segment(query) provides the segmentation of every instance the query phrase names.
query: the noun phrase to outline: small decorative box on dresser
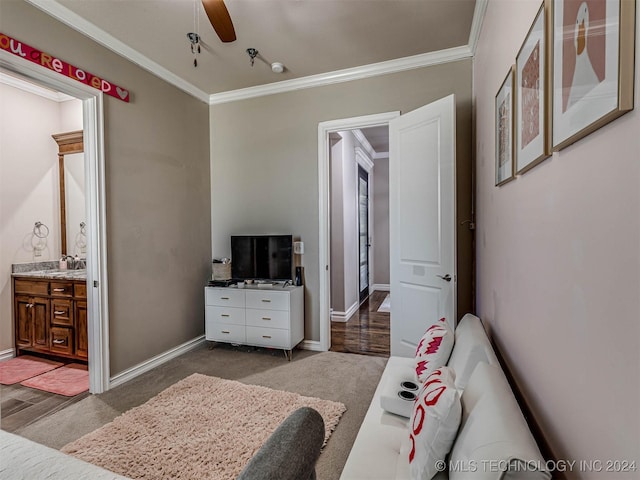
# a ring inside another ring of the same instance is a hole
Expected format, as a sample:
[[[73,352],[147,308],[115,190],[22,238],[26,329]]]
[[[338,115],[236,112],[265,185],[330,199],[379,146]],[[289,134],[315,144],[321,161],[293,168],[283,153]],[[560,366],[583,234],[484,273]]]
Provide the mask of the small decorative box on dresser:
[[[205,334],[206,340],[220,342],[282,349],[291,361],[292,349],[304,339],[304,303],[302,286],[291,286],[283,287],[275,286],[269,289],[255,288],[240,289],[232,287],[205,287]]]

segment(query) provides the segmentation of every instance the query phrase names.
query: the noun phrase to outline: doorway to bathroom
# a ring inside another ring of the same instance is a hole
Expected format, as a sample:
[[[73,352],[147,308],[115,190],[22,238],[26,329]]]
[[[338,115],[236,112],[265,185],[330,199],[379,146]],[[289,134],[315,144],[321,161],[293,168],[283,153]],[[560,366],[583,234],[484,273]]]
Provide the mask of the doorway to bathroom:
[[[0,76],[15,79],[36,89],[47,90],[53,95],[69,97],[70,105],[78,101],[81,114],[80,127],[83,138],[84,159],[75,161],[82,164],[84,171],[80,174],[78,165],[69,166],[69,171],[75,178],[67,177],[69,190],[76,190],[84,183],[85,190],[84,209],[86,213],[86,222],[70,220],[70,224],[78,223],[78,232],[67,233],[68,255],[76,251],[80,259],[83,249],[86,260],[86,304],[89,389],[90,393],[101,393],[109,388],[108,327],[105,210],[105,192],[103,134],[103,114],[102,93],[89,87],[66,78],[37,65],[30,64],[5,52],[0,52]],[[59,239],[52,240],[42,251],[40,242],[32,249],[33,261],[44,260],[41,255],[46,252],[47,260],[59,261],[62,253]],[[2,296],[11,298],[11,271],[2,266]],[[2,333],[4,339],[8,327],[8,338],[13,339],[13,314],[9,312],[9,327],[5,326],[7,313],[5,308],[2,313]],[[0,346],[0,360],[12,357],[15,353],[15,342],[9,348],[5,345]],[[59,182],[60,174],[45,176],[39,180],[50,185],[54,180]],[[17,165],[13,170],[15,174],[29,176],[32,172]],[[34,140],[29,137],[36,134],[34,129],[19,139],[25,145]],[[0,219],[4,230],[10,223],[9,212]],[[31,223],[43,223],[51,231],[54,227],[53,219],[49,225],[37,218]],[[10,122],[12,117],[2,112],[3,121]],[[54,151],[54,159],[57,170],[59,158]],[[55,226],[59,225],[60,216],[56,215]],[[54,131],[47,134],[67,133]],[[61,123],[61,130],[68,129]],[[19,212],[19,204],[13,212]],[[22,249],[21,245],[16,247],[16,251]],[[25,242],[29,236],[25,233]],[[37,117],[33,123],[37,124]]]

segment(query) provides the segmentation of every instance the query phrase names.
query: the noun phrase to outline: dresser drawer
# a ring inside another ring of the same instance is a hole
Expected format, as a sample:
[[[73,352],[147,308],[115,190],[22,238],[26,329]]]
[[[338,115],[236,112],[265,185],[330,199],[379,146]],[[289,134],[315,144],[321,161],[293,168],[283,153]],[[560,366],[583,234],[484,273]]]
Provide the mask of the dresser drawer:
[[[287,311],[279,310],[251,309],[246,309],[246,322],[247,326],[265,327],[269,328],[290,329],[289,312]]]
[[[246,326],[246,342],[251,345],[263,346],[286,349],[290,349],[289,340],[290,336],[288,330],[258,327]]]
[[[228,343],[246,343],[246,331],[244,325],[226,324],[215,322],[211,322],[207,321],[206,330],[206,340],[223,342]]]
[[[226,306],[244,308],[245,306],[245,292],[236,289],[226,288],[205,288],[205,305]]]
[[[53,297],[73,297],[73,282],[50,282],[50,295]]]
[[[73,326],[73,309],[71,300],[63,299],[52,299],[51,304],[51,323],[57,325],[69,326],[69,327]]]
[[[44,296],[49,295],[49,283],[46,281],[39,281],[16,279],[14,286],[14,290],[16,294],[23,294],[42,295]]]
[[[205,308],[205,314],[207,321],[229,324],[245,325],[245,308],[229,307],[224,307],[207,305]]]
[[[50,351],[56,353],[73,354],[73,330],[69,328],[59,327],[52,327],[50,330]]]
[[[290,306],[290,300],[289,293],[287,292],[265,291],[254,290],[246,292],[246,304],[247,308],[277,310],[289,310]]]

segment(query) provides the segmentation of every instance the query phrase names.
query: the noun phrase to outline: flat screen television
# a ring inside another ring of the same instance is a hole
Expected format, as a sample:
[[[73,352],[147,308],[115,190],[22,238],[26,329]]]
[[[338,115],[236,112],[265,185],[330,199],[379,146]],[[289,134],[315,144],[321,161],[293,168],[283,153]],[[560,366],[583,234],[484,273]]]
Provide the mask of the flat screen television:
[[[292,280],[292,253],[293,239],[292,235],[233,235],[231,239],[231,260],[232,278],[240,280],[248,279],[269,280]]]

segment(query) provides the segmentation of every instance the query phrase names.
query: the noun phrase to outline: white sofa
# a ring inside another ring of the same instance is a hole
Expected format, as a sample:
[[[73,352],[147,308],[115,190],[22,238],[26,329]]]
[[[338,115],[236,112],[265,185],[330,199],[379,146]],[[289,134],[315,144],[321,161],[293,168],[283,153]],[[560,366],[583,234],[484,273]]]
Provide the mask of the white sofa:
[[[528,427],[479,319],[468,313],[460,322],[455,332],[455,342],[448,364],[456,373],[456,388],[461,392],[462,420],[450,454],[447,459],[448,468],[436,475],[436,479],[472,479],[476,480],[519,479],[550,479],[551,475],[545,470],[545,462]],[[409,479],[409,419],[383,410],[379,399],[389,391],[389,385],[398,385],[404,380],[415,380],[415,359],[391,356],[387,364],[341,475],[341,480],[376,480]]]

